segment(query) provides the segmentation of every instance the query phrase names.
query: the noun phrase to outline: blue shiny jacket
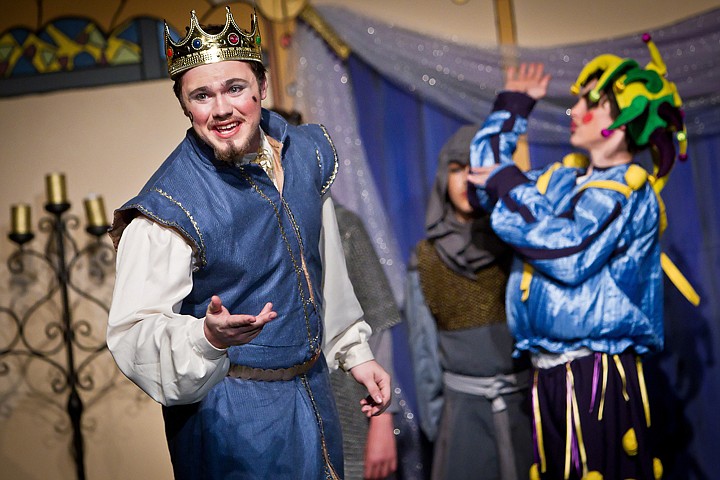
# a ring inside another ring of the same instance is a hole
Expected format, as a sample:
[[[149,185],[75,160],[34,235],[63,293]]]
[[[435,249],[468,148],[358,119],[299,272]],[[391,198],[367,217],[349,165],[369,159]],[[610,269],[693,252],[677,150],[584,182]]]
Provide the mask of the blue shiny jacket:
[[[504,92],[499,95],[493,112],[475,136],[471,149],[471,165],[477,166],[501,163],[484,188],[478,188],[478,196],[487,208],[494,208],[491,217],[492,225],[498,236],[512,246],[517,254],[507,289],[508,321],[516,340],[516,350],[542,351],[560,353],[585,347],[594,351],[616,354],[631,348],[640,354],[663,349],[662,292],[659,235],[660,208],[658,200],[643,170],[634,165],[623,165],[605,169],[594,168],[591,174],[577,181],[587,172],[583,169],[556,163],[542,170],[523,173],[511,163],[516,140],[525,130],[527,117],[534,102],[523,94]]]

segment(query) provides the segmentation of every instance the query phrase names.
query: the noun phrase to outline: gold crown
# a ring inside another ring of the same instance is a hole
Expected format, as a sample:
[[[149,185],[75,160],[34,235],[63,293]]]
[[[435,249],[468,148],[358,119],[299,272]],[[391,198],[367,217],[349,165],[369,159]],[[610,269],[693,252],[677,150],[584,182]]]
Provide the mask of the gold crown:
[[[245,31],[239,28],[235,22],[229,7],[226,5],[226,24],[220,33],[213,35],[208,34],[201,28],[195,11],[191,11],[191,23],[186,37],[178,42],[172,40],[167,22],[165,22],[165,48],[169,75],[173,79],[182,72],[198,66],[230,60],[255,61],[262,63],[261,40],[257,20],[257,16],[254,10],[251,16],[251,31]]]

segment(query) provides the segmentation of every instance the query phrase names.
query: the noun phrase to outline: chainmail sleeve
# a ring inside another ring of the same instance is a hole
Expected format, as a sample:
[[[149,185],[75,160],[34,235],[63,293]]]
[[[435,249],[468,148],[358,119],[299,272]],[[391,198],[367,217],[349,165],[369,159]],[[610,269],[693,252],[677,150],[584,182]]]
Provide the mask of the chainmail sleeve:
[[[392,376],[392,365],[387,364],[392,356],[391,352],[377,352],[376,347],[383,331],[400,322],[401,318],[387,279],[360,218],[352,212],[335,203],[335,210],[349,277],[358,300],[364,312],[364,320],[374,329],[370,342],[377,360]],[[368,429],[368,421],[359,408],[359,400],[368,394],[365,388],[344,372],[338,371],[332,374],[330,378],[335,395],[343,433],[343,445],[345,456],[345,480],[359,480],[363,478],[364,452]]]
[[[348,274],[356,294],[364,313],[364,319],[372,328],[374,333],[391,327],[401,321],[399,311],[392,294],[389,282],[378,259],[371,240],[358,216],[352,212],[336,204],[336,214],[343,248],[347,262]]]

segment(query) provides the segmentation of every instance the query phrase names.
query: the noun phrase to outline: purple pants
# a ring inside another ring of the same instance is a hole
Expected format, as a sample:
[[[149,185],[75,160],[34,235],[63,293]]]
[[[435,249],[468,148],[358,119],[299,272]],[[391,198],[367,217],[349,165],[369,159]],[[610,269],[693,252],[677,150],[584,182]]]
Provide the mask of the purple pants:
[[[536,468],[540,479],[580,479],[592,472],[599,472],[604,479],[655,479],[657,474],[662,472],[660,461],[655,459],[651,434],[651,418],[640,358],[630,351],[617,355],[595,353],[552,368],[535,370],[532,393],[533,409],[533,426]]]

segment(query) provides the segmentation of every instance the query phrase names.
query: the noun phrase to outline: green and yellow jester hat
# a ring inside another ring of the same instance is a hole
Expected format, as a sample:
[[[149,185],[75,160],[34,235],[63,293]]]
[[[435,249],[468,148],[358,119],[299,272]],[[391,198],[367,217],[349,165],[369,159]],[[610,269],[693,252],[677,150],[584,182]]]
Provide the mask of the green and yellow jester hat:
[[[642,37],[649,50],[651,61],[643,68],[633,59],[624,59],[611,54],[598,55],[583,68],[571,89],[572,95],[578,95],[589,79],[599,72],[600,76],[595,86],[587,95],[591,102],[598,102],[603,92],[612,88],[619,110],[619,114],[608,130],[603,130],[603,135],[607,137],[617,128],[625,126],[625,132],[640,149],[650,146],[654,164],[654,174],[658,179],[667,175],[671,169],[674,162],[675,152],[673,137],[678,140],[680,161],[687,159],[687,134],[683,120],[682,103],[675,84],[666,79],[667,68],[657,48],[651,39],[650,35],[646,33]]]

